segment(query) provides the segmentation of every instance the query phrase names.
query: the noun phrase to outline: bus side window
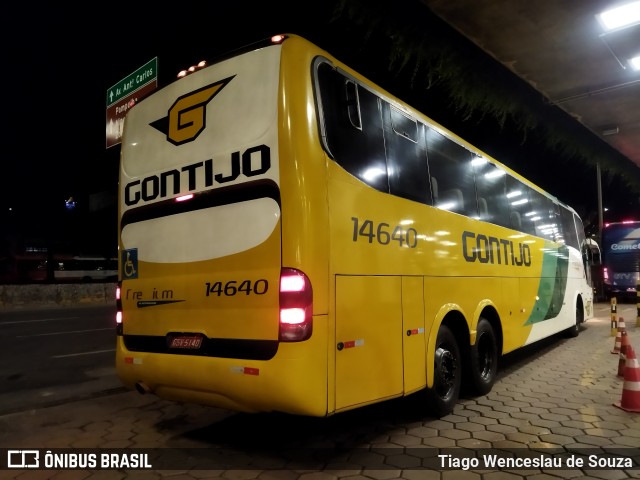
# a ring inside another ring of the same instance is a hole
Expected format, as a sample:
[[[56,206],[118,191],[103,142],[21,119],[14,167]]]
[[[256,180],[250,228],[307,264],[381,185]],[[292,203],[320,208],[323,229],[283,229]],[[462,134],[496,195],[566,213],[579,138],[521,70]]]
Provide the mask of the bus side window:
[[[429,174],[438,179],[438,198],[434,199],[436,207],[473,217],[478,215],[471,153],[460,145],[431,128],[426,128],[426,140]]]
[[[506,175],[506,185],[507,189],[506,196],[506,201],[510,209],[510,228],[536,236],[535,224],[528,218],[531,218],[530,212],[532,207],[529,195],[531,188],[513,176]]]
[[[572,212],[563,207],[560,207],[560,217],[563,229],[564,240],[566,245],[579,249],[580,249],[581,244],[586,244],[583,230],[582,233],[578,230],[583,229],[581,220],[577,219],[579,223],[579,227],[577,226],[575,216]]]
[[[478,206],[479,216],[480,220],[486,221],[490,221],[490,219],[487,201],[484,197],[479,197],[478,200]]]
[[[437,206],[440,208],[451,211],[461,213],[465,211],[464,198],[461,190],[455,188],[443,192],[439,199]]]
[[[345,88],[347,103],[347,111],[348,117],[353,126],[358,129],[362,130],[362,121],[360,113],[360,109],[357,85],[353,81],[345,80]]]
[[[530,207],[527,217],[527,221],[532,223],[536,235],[549,240],[556,241],[556,234],[551,226],[555,215],[553,215],[553,204],[552,200],[541,193],[532,189],[529,191]]]
[[[342,168],[370,186],[380,191],[388,193],[389,189],[380,100],[377,95],[351,80],[326,63],[320,63],[317,70],[317,80],[319,99],[321,136],[323,140],[323,146],[328,153]],[[352,102],[357,98],[357,103]]]
[[[549,219],[549,232],[547,233],[551,238],[553,240],[560,243],[567,243],[563,231],[564,229],[561,215],[560,214],[559,207],[556,203],[549,199],[548,217]],[[572,223],[569,232],[570,238],[575,238],[575,228]],[[571,245],[578,247],[572,243]]]
[[[478,197],[478,204],[480,219],[486,221],[502,226],[508,227],[510,223],[508,209],[504,201],[505,195],[505,176],[506,172],[488,161],[477,158],[474,164],[475,181]]]
[[[381,101],[383,120],[386,154],[389,176],[389,188],[391,194],[422,203],[428,203],[428,173],[424,143],[422,138],[424,126],[415,120],[385,101]]]
[[[516,230],[522,231],[522,222],[520,213],[516,211],[512,211],[510,214],[510,227]]]
[[[431,183],[431,189],[433,205],[434,205],[438,202],[439,198],[439,193],[438,182],[436,178],[432,176],[430,177]]]

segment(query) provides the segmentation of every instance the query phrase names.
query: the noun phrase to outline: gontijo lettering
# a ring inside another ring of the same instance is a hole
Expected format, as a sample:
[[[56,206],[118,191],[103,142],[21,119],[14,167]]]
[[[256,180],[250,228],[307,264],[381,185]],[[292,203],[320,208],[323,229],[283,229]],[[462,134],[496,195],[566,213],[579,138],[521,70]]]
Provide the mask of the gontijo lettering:
[[[187,184],[188,191],[193,191],[199,188],[209,188],[217,184],[224,184],[235,180],[241,176],[252,177],[266,173],[271,167],[270,148],[266,145],[259,145],[247,149],[243,152],[232,152],[226,171],[231,173],[226,175],[218,168],[222,162],[218,162],[214,165],[213,159],[209,159],[182,167],[178,169],[173,169],[130,182],[124,188],[124,201],[127,206],[134,206],[141,201],[146,202],[182,193],[181,189],[183,182]],[[172,191],[168,192],[171,184]]]
[[[462,245],[464,258],[468,262],[474,262],[522,266],[531,266],[531,253],[529,245],[525,243],[519,242],[517,244],[510,240],[481,234],[477,234],[469,231],[464,231],[462,235]]]

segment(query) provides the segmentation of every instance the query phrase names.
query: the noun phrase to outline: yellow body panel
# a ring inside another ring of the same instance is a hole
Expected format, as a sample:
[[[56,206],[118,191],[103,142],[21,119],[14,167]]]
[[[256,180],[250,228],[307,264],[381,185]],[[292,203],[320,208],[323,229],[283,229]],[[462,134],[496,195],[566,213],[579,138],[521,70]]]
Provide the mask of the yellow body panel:
[[[421,389],[425,386],[426,372],[426,345],[424,299],[424,279],[420,277],[402,277],[402,327],[403,349],[404,394],[408,394]]]
[[[318,147],[320,143],[315,112],[313,86],[310,67],[317,51],[309,48],[308,43],[295,37],[284,43],[281,67],[279,109],[279,141],[281,157],[287,160],[281,171],[280,184],[282,195],[282,238],[284,247],[282,251],[282,265],[301,269],[312,279],[315,313],[327,313],[329,301],[328,257],[330,248],[329,241],[329,232],[326,227],[328,219],[326,188],[326,155]]]
[[[401,395],[403,391],[402,334],[402,285],[400,277],[382,276],[336,276],[336,371],[335,375],[336,391],[336,411],[347,409],[374,401]]]
[[[138,263],[139,279],[122,281],[122,304],[125,311],[124,333],[130,335],[164,335],[173,331],[201,333],[209,337],[228,338],[277,339],[277,320],[278,298],[280,234],[277,227],[267,241],[248,251],[217,259],[192,263],[187,267],[183,264],[162,264],[143,262]],[[231,295],[224,295],[224,289],[227,284],[229,293],[245,281],[250,281],[252,286],[261,281],[260,287],[267,289],[265,293],[258,295],[242,293]],[[168,300],[177,302],[157,307],[136,308],[139,301],[157,300]],[[207,292],[207,284],[210,288],[219,282],[220,292]]]
[[[190,356],[184,362],[172,355],[160,355],[151,353],[126,351],[122,338],[118,336],[116,363],[117,372],[124,385],[133,388],[136,383],[142,381],[152,391],[161,397],[177,401],[210,405],[246,412],[277,411],[313,416],[327,416],[327,385],[326,381],[327,363],[327,316],[315,316],[314,321],[314,335],[302,346],[296,343],[280,344],[277,354],[268,361]]]

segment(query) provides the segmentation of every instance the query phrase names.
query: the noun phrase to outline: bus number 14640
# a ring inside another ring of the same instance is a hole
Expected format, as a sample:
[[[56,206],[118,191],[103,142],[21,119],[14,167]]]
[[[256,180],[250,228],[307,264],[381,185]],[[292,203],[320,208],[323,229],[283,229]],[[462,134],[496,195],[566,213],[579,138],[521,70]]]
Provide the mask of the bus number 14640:
[[[409,248],[416,248],[418,237],[417,231],[413,228],[404,229],[403,227],[398,225],[393,228],[387,223],[381,223],[375,224],[373,221],[364,219],[361,223],[357,217],[352,217],[353,225],[353,234],[352,241],[357,242],[361,237],[368,238],[368,243],[372,243],[375,238],[380,245],[388,245],[396,241],[400,247],[405,246]]]
[[[249,295],[252,293],[258,295],[262,295],[266,293],[268,289],[268,281],[265,279],[259,279],[252,282],[251,280],[238,281],[232,280],[225,283],[218,281],[213,283],[207,282],[205,283],[206,289],[206,296],[210,296],[215,295],[219,297],[222,296],[235,296],[243,293]]]

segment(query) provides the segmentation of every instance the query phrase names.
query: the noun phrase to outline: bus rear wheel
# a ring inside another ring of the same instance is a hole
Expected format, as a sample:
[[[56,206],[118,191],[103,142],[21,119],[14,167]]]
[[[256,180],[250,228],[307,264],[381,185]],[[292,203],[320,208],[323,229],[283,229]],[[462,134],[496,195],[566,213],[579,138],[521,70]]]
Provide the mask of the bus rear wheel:
[[[575,317],[575,321],[574,325],[567,329],[565,333],[568,338],[574,338],[578,336],[580,332],[582,321],[583,323],[584,314],[582,306],[580,302],[577,302],[576,306]]]
[[[447,326],[443,325],[439,329],[436,341],[434,360],[434,385],[426,390],[427,402],[431,412],[440,417],[447,415],[452,412],[458,400],[460,392],[462,369],[460,352],[458,344],[455,337],[451,331]]]
[[[478,322],[475,345],[472,346],[470,354],[470,387],[474,395],[484,395],[490,392],[495,382],[497,374],[498,354],[496,337],[493,328],[488,320],[481,318]]]

